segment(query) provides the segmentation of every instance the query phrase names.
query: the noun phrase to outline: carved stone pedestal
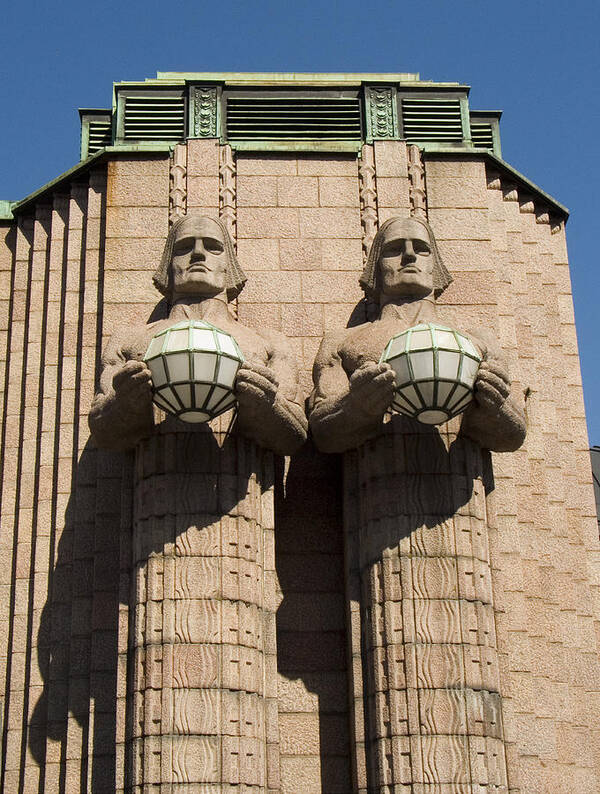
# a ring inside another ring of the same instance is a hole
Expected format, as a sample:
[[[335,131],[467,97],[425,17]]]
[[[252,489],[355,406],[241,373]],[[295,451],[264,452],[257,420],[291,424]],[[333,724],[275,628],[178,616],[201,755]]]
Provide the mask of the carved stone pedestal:
[[[490,455],[468,440],[455,437],[459,419],[437,430],[396,415],[380,436],[345,455],[345,511],[347,591],[349,612],[352,698],[354,704],[355,758],[355,790],[361,792],[463,794],[474,792],[507,792],[507,780],[488,540],[489,512],[486,491],[492,488]]]
[[[131,781],[128,791],[137,792],[251,793],[279,790],[276,670],[273,517],[273,455],[239,436],[226,437],[223,416],[209,426],[186,426],[168,419],[136,449],[133,598],[134,614],[131,632]]]

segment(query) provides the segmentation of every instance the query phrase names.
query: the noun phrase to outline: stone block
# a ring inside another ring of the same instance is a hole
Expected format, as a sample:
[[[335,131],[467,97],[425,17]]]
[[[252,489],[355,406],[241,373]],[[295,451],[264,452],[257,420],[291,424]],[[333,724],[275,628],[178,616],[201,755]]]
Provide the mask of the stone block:
[[[319,198],[318,181],[316,177],[298,176],[281,176],[277,178],[277,205],[283,207],[316,207],[319,202]]]
[[[295,156],[284,154],[273,154],[261,155],[257,153],[252,153],[238,152],[236,156],[236,166],[238,176],[265,176],[296,175],[297,171],[297,161]]]
[[[140,157],[130,156],[121,156],[116,159],[112,160],[108,163],[108,177],[107,184],[110,184],[110,180],[113,178],[117,180],[121,177],[135,177],[162,176],[169,171],[169,154],[166,152],[153,155],[145,153]],[[72,228],[71,220],[69,217],[69,227]],[[84,190],[86,186],[82,186]]]
[[[237,246],[237,255],[240,265],[247,275],[251,274],[255,271],[280,270],[279,255],[279,241],[275,239],[239,239]],[[243,296],[239,299],[244,300]]]
[[[239,304],[238,311],[238,319],[244,324],[256,329],[269,328],[280,331],[282,329],[281,316],[283,307],[278,303],[254,303],[250,304]]]
[[[334,294],[337,301],[351,303],[359,300],[362,296],[362,291],[358,283],[358,275],[353,271],[342,271],[338,272],[332,272],[325,277],[319,272],[301,272],[302,286],[302,293],[304,301],[318,303],[327,303]]]
[[[187,143],[187,178],[199,176],[218,176],[219,172],[219,142],[214,140],[189,139]]]
[[[323,207],[359,207],[359,183],[355,176],[351,177],[318,177],[319,205]]]
[[[299,225],[298,210],[289,208],[251,208],[239,207],[237,215],[238,238],[294,238],[299,236]]]
[[[299,209],[300,237],[307,239],[338,238],[351,238],[361,239],[362,235],[359,210],[351,208],[325,208]]]
[[[287,714],[283,713],[279,715],[280,741],[280,753],[284,756],[296,755],[301,756],[319,755],[319,715],[316,711],[312,713],[299,713]]]
[[[219,207],[219,180],[217,175],[211,176],[189,176],[187,182],[187,213],[193,212],[198,214],[196,208],[199,207]]]
[[[429,219],[437,238],[445,240],[466,240],[483,241],[490,240],[490,228],[486,210],[477,209],[444,209],[438,208],[430,210]]]
[[[136,238],[161,238],[166,234],[168,221],[167,210],[165,206],[162,207],[107,207],[106,234],[107,238],[123,237]]]
[[[377,175],[377,203],[379,208],[391,208],[398,211],[398,214],[404,216],[410,208],[409,189],[408,179],[401,177],[389,177]]]
[[[352,155],[326,155],[298,154],[298,175],[331,176],[350,176],[356,178],[357,174],[358,162],[356,156]]]
[[[236,188],[236,199],[238,207],[274,207],[278,205],[277,196],[277,178],[274,176],[240,176],[237,177]]]
[[[319,240],[306,240],[302,239],[294,240],[287,240],[283,239],[279,241],[280,251],[280,265],[283,270],[317,270],[321,267],[322,247],[322,242]]]
[[[296,303],[300,297],[301,282],[300,273],[288,271],[281,271],[277,272],[254,272],[252,279],[248,281],[243,294],[245,303],[270,303],[274,301],[279,301],[283,303]]]
[[[378,140],[374,142],[374,149],[376,173],[376,177],[402,177],[407,178],[408,174],[407,145],[403,142],[397,141],[384,141]]]
[[[281,306],[281,324],[283,332],[288,336],[313,336],[322,337],[324,329],[323,326],[323,305],[318,303],[312,304],[285,304]]]
[[[168,205],[169,185],[169,176],[167,168],[159,175],[129,174],[114,173],[108,183],[107,206],[134,207],[154,206],[161,207]]]

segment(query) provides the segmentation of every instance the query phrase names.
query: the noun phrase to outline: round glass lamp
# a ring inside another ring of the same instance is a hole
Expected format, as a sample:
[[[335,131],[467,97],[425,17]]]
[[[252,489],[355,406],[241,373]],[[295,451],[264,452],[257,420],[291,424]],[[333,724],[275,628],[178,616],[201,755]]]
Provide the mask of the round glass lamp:
[[[482,358],[472,341],[464,335],[448,327],[433,322],[415,326],[391,338],[379,361],[389,363],[394,370],[396,377],[396,389],[392,406],[397,411],[427,424],[440,424],[462,412],[472,400],[475,379]]]
[[[153,399],[157,406],[187,422],[206,422],[231,408],[237,403],[233,389],[236,376],[244,357],[234,338],[228,333],[207,322],[199,320],[185,320],[155,334],[143,359],[152,373],[153,389]]]

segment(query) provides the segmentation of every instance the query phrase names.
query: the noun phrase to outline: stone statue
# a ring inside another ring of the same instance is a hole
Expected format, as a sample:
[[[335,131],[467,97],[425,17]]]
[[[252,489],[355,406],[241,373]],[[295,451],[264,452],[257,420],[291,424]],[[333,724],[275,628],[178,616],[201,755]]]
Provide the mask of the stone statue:
[[[417,218],[391,218],[383,224],[375,238],[360,282],[367,296],[379,304],[378,316],[374,321],[325,337],[314,364],[315,387],[310,400],[310,425],[316,444],[325,452],[339,452],[357,446],[381,430],[383,417],[390,405],[394,389],[394,372],[388,363],[377,363],[386,344],[393,335],[419,323],[442,319],[434,301],[452,280],[440,257],[433,233],[427,222]],[[485,448],[496,451],[509,451],[519,448],[525,436],[525,421],[522,409],[511,394],[510,382],[505,364],[482,332],[469,335],[483,354],[475,386],[475,400],[463,416],[461,432]]]
[[[376,320],[326,336],[315,360],[309,422],[317,447],[326,452],[344,452],[344,503],[345,573],[348,620],[349,695],[352,709],[354,791],[449,791],[508,790],[489,540],[496,527],[493,505],[493,475],[489,450],[510,451],[522,445],[526,430],[524,411],[511,388],[506,366],[490,341],[479,331],[468,334],[482,355],[474,386],[474,398],[463,414],[438,427],[389,411],[394,390],[394,371],[379,358],[391,337],[422,322],[444,322],[435,300],[452,280],[441,260],[431,227],[421,218],[391,218],[377,232],[360,283],[378,308]]]
[[[132,717],[125,743],[132,790],[168,790],[172,792],[238,790],[273,791],[279,788],[275,609],[277,605],[274,559],[274,454],[292,454],[306,439],[307,423],[299,393],[295,363],[284,337],[270,330],[246,328],[231,315],[226,304],[240,292],[245,280],[223,221],[189,215],[173,223],[154,282],[169,306],[168,318],[125,330],[111,340],[104,354],[100,385],[90,413],[90,426],[97,445],[117,449],[135,448],[130,607],[128,695]],[[150,371],[142,359],[154,334],[185,319],[205,320],[234,337],[245,357],[234,384],[238,402],[236,432],[230,432],[231,416],[225,412],[208,423],[187,424],[169,415],[155,425]]]
[[[247,279],[238,264],[231,239],[223,222],[205,216],[185,216],[173,224],[169,232],[161,263],[153,278],[155,286],[167,299],[169,306],[168,318],[119,332],[111,339],[103,356],[100,386],[90,411],[89,422],[92,433],[99,446],[115,449],[129,449],[152,432],[154,421],[150,370],[142,360],[152,336],[160,330],[181,320],[195,318],[207,321],[233,335],[244,354],[246,360],[238,372],[236,383],[238,406],[237,426],[240,432],[260,445],[280,454],[292,454],[306,439],[306,420],[298,389],[296,366],[285,337],[269,329],[250,329],[235,320],[228,309],[227,302],[238,296]]]

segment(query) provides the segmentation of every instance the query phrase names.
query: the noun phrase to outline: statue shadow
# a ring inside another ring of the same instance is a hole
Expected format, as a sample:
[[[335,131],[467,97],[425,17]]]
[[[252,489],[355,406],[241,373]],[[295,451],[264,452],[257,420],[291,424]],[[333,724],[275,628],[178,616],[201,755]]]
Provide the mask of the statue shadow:
[[[352,746],[349,679],[349,648],[344,557],[344,510],[355,510],[358,496],[370,499],[369,512],[378,531],[369,540],[370,559],[363,562],[367,565],[381,559],[385,551],[423,527],[434,528],[461,512],[471,499],[475,482],[480,480],[486,493],[494,489],[490,455],[460,435],[448,444],[437,429],[395,414],[379,438],[365,444],[362,454],[373,456],[368,478],[373,492],[366,493],[364,480],[360,486],[353,476],[357,463],[352,452],[344,470],[344,456],[320,454],[310,441],[290,462],[284,486],[276,488],[276,566],[282,597],[277,615],[277,639],[280,686],[285,694],[280,700],[280,710],[300,711],[318,721],[319,750],[312,762],[320,767],[321,792],[344,794],[352,789]]]
[[[133,573],[132,539],[134,454],[100,450],[89,440],[74,470],[63,525],[51,527],[52,537],[60,536],[53,552],[55,563],[50,574],[47,598],[43,607],[37,639],[37,661],[41,690],[28,724],[29,751],[41,769],[39,793],[51,790],[57,794],[84,791],[94,794],[114,794],[119,778],[129,779],[132,759],[125,757],[125,743],[133,718],[126,705],[127,652],[131,615],[127,609]],[[220,446],[211,432],[198,428],[180,433],[177,471],[188,474],[210,470],[216,459],[226,460],[232,475],[226,488],[212,489],[210,500],[203,499],[204,514],[221,515],[229,513],[247,494],[247,482],[236,473],[237,450],[230,437]],[[169,544],[190,525],[176,527],[173,521],[153,522],[152,534],[146,537],[139,552],[145,557]],[[160,473],[160,461],[153,461]],[[181,497],[181,491],[175,491],[174,498]],[[202,443],[195,443],[201,433]]]

